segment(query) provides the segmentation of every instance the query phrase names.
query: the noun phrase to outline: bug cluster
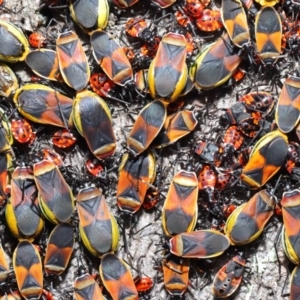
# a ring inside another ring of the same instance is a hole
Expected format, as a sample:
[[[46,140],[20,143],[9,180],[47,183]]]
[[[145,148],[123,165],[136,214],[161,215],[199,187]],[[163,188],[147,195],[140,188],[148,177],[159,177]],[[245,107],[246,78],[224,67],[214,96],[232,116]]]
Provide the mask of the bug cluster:
[[[300,76],[298,71],[299,35],[299,3],[292,1],[262,0],[258,1],[224,0],[213,2],[205,0],[112,0],[45,1],[34,11],[45,18],[46,22],[29,31],[6,19],[6,15],[22,14],[22,9],[8,7],[4,0],[0,5],[0,200],[2,231],[0,253],[0,299],[183,299],[207,297],[201,294],[207,284],[213,298],[230,298],[238,290],[265,227],[274,225],[279,220],[283,225],[278,232],[283,250],[288,260],[296,266],[290,276],[290,299],[299,299],[299,254],[300,164]],[[281,261],[277,261],[278,269],[281,273]],[[224,259],[226,252],[232,259]]]

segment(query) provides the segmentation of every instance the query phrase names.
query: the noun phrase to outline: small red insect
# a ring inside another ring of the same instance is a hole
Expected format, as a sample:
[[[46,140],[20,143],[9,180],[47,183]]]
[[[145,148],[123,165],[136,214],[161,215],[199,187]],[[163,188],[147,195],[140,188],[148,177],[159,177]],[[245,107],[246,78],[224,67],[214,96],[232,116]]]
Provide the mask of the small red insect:
[[[111,80],[103,73],[95,73],[91,75],[90,80],[90,85],[93,91],[99,95],[100,96],[104,97],[114,88],[115,84],[112,80]]]
[[[130,18],[126,23],[125,27],[126,33],[133,37],[137,37],[136,38],[140,37],[140,35],[148,26],[147,22],[143,19],[138,17],[136,18]]]
[[[11,127],[12,133],[15,139],[16,140],[20,143],[28,143],[28,142],[32,143],[34,140],[36,136],[36,134],[34,133],[30,124],[26,119],[13,119],[11,122]]]
[[[61,129],[54,134],[52,138],[52,141],[54,145],[60,148],[66,148],[72,146],[77,140],[71,132],[66,129]]]
[[[227,150],[225,149],[231,146],[235,149],[233,150],[238,150],[241,146],[243,143],[244,139],[240,131],[239,131],[237,126],[231,126],[226,130],[225,135],[223,140],[225,152]]]
[[[190,16],[195,17],[199,17],[203,11],[205,7],[199,0],[186,0],[185,6],[183,8],[184,12]]]
[[[139,293],[144,293],[149,291],[153,286],[153,281],[150,277],[144,276],[138,276],[134,278],[134,282],[137,290]]]
[[[208,9],[204,9],[199,16],[198,15],[195,21],[197,27],[201,30],[207,32],[212,32],[220,29],[223,28],[223,23],[221,19],[221,16],[220,11]]]
[[[198,186],[199,190],[203,190],[209,188],[214,189],[215,186],[217,181],[217,177],[215,173],[209,165],[205,165],[207,166],[204,166],[200,173],[198,177],[198,182],[199,180]]]
[[[44,46],[46,39],[42,34],[38,32],[35,32],[31,34],[30,35],[28,39],[31,46],[35,48],[39,48],[43,46]]]
[[[155,189],[150,187],[147,192],[143,203],[143,208],[146,208],[144,209],[149,210],[155,207],[159,199],[159,191]]]
[[[104,167],[102,163],[97,159],[95,158],[93,158],[86,161],[86,167],[88,172],[92,175],[98,177],[100,176],[103,171],[104,173]]]

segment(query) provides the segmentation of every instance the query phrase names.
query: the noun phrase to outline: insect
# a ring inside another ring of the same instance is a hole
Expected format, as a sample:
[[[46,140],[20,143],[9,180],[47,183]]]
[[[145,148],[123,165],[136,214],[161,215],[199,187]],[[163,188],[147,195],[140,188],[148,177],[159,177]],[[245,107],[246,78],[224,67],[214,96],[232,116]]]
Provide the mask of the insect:
[[[72,254],[75,241],[74,240],[74,234],[72,225],[67,223],[63,223],[55,226],[55,227],[50,234],[47,244],[45,257],[44,262],[44,268],[46,273],[57,276],[64,272],[67,267]]]
[[[223,23],[222,23],[220,11],[208,9],[204,9],[201,14],[201,15],[196,18],[195,21],[196,26],[201,30],[207,32],[211,32],[222,29],[223,27]]]
[[[23,61],[26,57],[30,50],[28,41],[21,30],[17,27],[11,23],[0,19],[0,38],[1,42],[0,51],[0,60],[12,63],[19,61]]]
[[[241,205],[234,210],[230,215],[227,220],[224,230],[225,233],[229,238],[232,245],[244,245],[250,243],[258,238],[262,232],[266,224],[273,214],[275,207],[275,200],[267,190],[262,190],[257,193],[246,203]]]
[[[95,30],[91,35],[91,43],[95,59],[99,64],[108,77],[115,83],[122,86],[133,80],[133,71],[130,63],[126,55],[123,50],[116,41],[105,32],[101,30]]]
[[[108,76],[103,73],[95,73],[91,75],[90,80],[90,85],[93,91],[99,95],[100,97],[104,97],[108,95],[109,95],[110,91],[113,91],[114,86],[115,86],[114,82],[107,77]]]
[[[35,48],[39,48],[43,46],[44,46],[46,39],[43,35],[42,33],[38,32],[34,32],[30,34],[28,40],[30,45]]]
[[[198,198],[198,180],[195,172],[180,170],[172,179],[168,193],[166,197],[162,211],[162,223],[164,234],[168,236],[173,236],[180,233],[189,232],[193,230],[196,224],[198,212],[198,206],[197,202]]]
[[[227,32],[231,40],[236,46],[241,47],[249,43],[250,39],[250,34],[245,11],[241,4],[240,0],[223,0],[222,3],[221,13],[222,21]]]
[[[276,109],[275,118],[276,123],[281,132],[286,133],[292,131],[295,126],[299,123],[300,117],[300,78],[292,76],[287,78],[282,89],[277,105]]]
[[[106,0],[97,0],[92,2],[84,0],[71,0],[69,4],[70,13],[73,20],[82,28],[88,32],[97,29],[105,29],[107,25],[108,21],[109,13],[109,2]]]
[[[21,115],[22,115],[27,119],[31,121],[43,124],[47,124],[56,126],[61,127],[67,127],[70,123],[73,100],[59,93],[53,89],[43,85],[39,84],[29,84],[17,90],[14,96],[14,101]]]
[[[36,135],[34,131],[33,133],[32,127],[28,121],[25,118],[19,119],[14,118],[11,122],[11,130],[12,134],[16,141],[17,141],[22,144],[30,142],[31,144],[34,140]]]
[[[158,134],[162,127],[166,118],[166,108],[163,102],[159,100],[155,100],[149,104],[144,107],[138,116],[127,138],[127,146],[135,156],[140,154],[148,148],[151,143]]]
[[[60,72],[58,59],[57,52],[49,49],[45,49],[41,48],[42,49],[35,50],[30,52],[26,57],[25,61],[26,63],[31,69],[35,74],[45,79],[55,81],[59,81],[63,82],[64,81]]]
[[[167,260],[165,258],[162,262],[163,275],[165,288],[169,294],[173,297],[181,297],[185,293],[187,289],[189,284],[189,280],[190,260],[187,258],[180,258],[174,255],[170,255]]]
[[[61,148],[67,148],[75,144],[77,140],[76,138],[69,130],[65,129],[60,129],[59,131],[55,132],[52,138],[52,141],[55,146]]]
[[[147,152],[149,153],[144,153],[135,158],[130,158],[128,154],[126,154],[123,156],[121,164],[119,168],[119,179],[117,189],[117,204],[120,210],[125,214],[132,215],[138,211],[141,207],[144,201],[149,184],[151,184],[155,181],[156,165],[155,158],[152,152]]]
[[[199,230],[194,232],[182,233],[177,235],[173,237],[169,240],[169,248],[171,253],[177,256],[185,258],[207,258],[216,257],[220,255],[230,246],[230,242],[228,238],[220,232],[213,230]]]
[[[271,177],[275,175],[280,168],[284,162],[288,151],[287,138],[284,134],[277,130],[278,131],[273,131],[263,136],[254,146],[250,155],[249,160],[245,167],[243,169],[241,176],[241,181],[247,186],[251,188],[258,188],[264,185]]]
[[[214,279],[213,284],[212,290],[214,295],[219,298],[227,298],[235,292],[239,286],[241,282],[246,263],[246,260],[243,253],[240,253],[234,257],[225,265],[219,270]]]
[[[236,53],[230,40],[228,34],[225,34],[217,40],[217,42],[209,46],[200,53],[196,58],[195,62],[190,68],[189,72],[194,81],[196,87],[200,89],[212,89],[221,85],[227,81],[231,77],[233,73],[238,67],[241,62],[242,58]]]
[[[103,159],[112,156],[116,150],[116,140],[112,125],[112,120],[110,111],[105,101],[96,94],[89,91],[83,91],[85,92],[78,93],[73,105],[73,121],[78,131],[85,139],[91,152],[99,159]]]
[[[14,236],[20,240],[24,240],[25,239],[31,242],[40,234],[44,227],[44,221],[39,210],[39,206],[37,194],[37,189],[35,185],[33,173],[32,169],[26,165],[15,168],[12,174],[11,185],[11,196],[6,206],[5,216],[9,229]]]
[[[60,71],[63,78],[66,84],[77,91],[82,91],[87,85],[89,81],[90,77],[90,70],[87,58],[79,38],[75,32],[71,31],[66,31],[59,35],[56,41],[56,48]]]
[[[155,57],[150,64],[148,72],[148,85],[151,96],[155,99],[159,98],[169,102],[173,102],[180,96],[183,91],[187,81],[188,70],[186,65],[187,45],[186,39],[183,35],[175,33],[167,33],[162,39],[160,43]],[[168,82],[162,79],[169,77]]]
[[[100,257],[105,253],[115,251],[117,248],[119,240],[119,232],[117,223],[114,217],[109,210],[109,208],[101,191],[97,188],[91,185],[85,187],[80,190],[77,196],[77,208],[79,219],[79,227],[80,235],[84,244],[91,254]]]
[[[13,267],[15,272],[18,289],[23,297],[26,299],[38,299],[41,297],[43,289],[43,280],[42,265],[41,258],[38,251],[30,242],[26,241],[20,241],[13,254]]]
[[[51,222],[55,224],[61,223],[69,221],[73,213],[74,209],[74,197],[70,187],[69,186],[61,173],[58,168],[52,161],[43,160],[42,161],[35,163],[33,167],[33,172],[36,185],[39,192],[38,199],[39,197],[39,206],[44,216]]]
[[[122,260],[112,253],[108,253],[102,256],[100,267],[99,270],[100,276],[105,287],[111,296],[113,300],[123,299],[138,300],[138,292],[136,288],[135,284],[129,269],[126,263]]]
[[[266,6],[262,8],[256,17],[255,24],[255,29],[256,45],[258,53],[259,58],[264,65],[270,66],[274,65],[278,58],[281,52],[282,29],[282,25],[281,20],[279,15],[273,7]],[[272,22],[269,21],[272,20]]]

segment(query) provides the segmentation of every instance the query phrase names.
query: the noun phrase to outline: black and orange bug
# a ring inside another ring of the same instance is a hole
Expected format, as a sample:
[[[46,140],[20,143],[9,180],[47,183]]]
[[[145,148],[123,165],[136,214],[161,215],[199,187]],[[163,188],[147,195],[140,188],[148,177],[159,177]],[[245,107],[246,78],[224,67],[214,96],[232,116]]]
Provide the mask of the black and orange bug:
[[[288,133],[293,130],[294,127],[299,123],[300,117],[300,78],[292,76],[287,78],[283,86],[277,105],[275,115],[275,120],[278,127],[283,133]]]
[[[36,247],[27,241],[20,241],[13,254],[13,267],[15,272],[18,288],[22,296],[26,299],[38,299],[41,297],[43,289],[43,281],[42,264],[40,255]]]
[[[170,144],[174,143],[194,130],[198,123],[197,117],[197,113],[189,110],[182,110],[174,114],[167,116],[164,123],[162,131],[161,131],[153,142],[154,147],[164,147]]]
[[[211,32],[222,29],[223,28],[223,24],[221,18],[221,14],[219,10],[204,9],[201,14],[202,15],[198,16],[195,20],[195,23],[198,28],[199,29],[206,32]]]
[[[44,46],[46,39],[42,33],[38,32],[34,32],[29,35],[28,40],[30,45],[35,48],[42,48],[40,47]]]
[[[35,74],[45,79],[55,81],[63,81],[63,79],[60,72],[58,60],[57,52],[49,49],[45,49],[41,48],[42,49],[35,50],[30,52],[26,57],[25,61],[26,63],[31,69]]]
[[[21,30],[17,27],[8,21],[0,20],[0,38],[1,42],[0,51],[0,60],[12,63],[19,61],[23,61],[26,57],[30,50],[29,44],[27,39]]]
[[[6,282],[6,281],[11,273],[13,272],[9,267],[9,263],[7,259],[7,255],[4,250],[1,242],[0,244],[0,285],[1,285]]]
[[[235,256],[225,265],[218,271],[215,277],[213,282],[212,291],[215,296],[219,298],[226,298],[233,294],[238,288],[242,281],[246,263],[246,259],[244,257],[244,253],[240,253]]]
[[[217,231],[213,230],[200,230],[186,233],[182,233],[175,236],[170,239],[167,245],[171,253],[177,256],[185,258],[198,258],[205,259],[220,256],[230,245],[230,241],[228,237],[221,233]]]
[[[197,56],[195,62],[190,69],[190,74],[194,81],[196,87],[200,89],[212,89],[221,85],[227,81],[231,77],[233,73],[238,67],[242,60],[242,59],[236,52],[229,38],[228,34],[225,34],[217,40],[217,42],[209,46],[202,52]]]
[[[5,64],[1,62],[0,63],[0,74],[1,78],[0,85],[0,96],[7,97],[9,97],[15,90],[19,88],[19,84],[17,78],[15,74],[11,69],[10,67]]]
[[[77,275],[73,285],[74,289],[74,296],[75,300],[80,300],[93,299],[104,300],[101,289],[95,280],[93,276],[88,273],[83,266],[80,265],[78,270],[77,271]]]
[[[261,9],[257,15],[255,21],[255,32],[257,53],[258,57],[264,65],[271,66],[276,62],[281,52],[282,28],[282,23],[279,15],[276,10],[272,7],[266,6]]]
[[[174,176],[171,182],[168,193],[166,197],[162,211],[162,225],[165,236],[173,236],[180,233],[189,232],[194,230],[197,221],[198,211],[198,180],[195,172],[181,170]]]
[[[17,141],[22,144],[24,143],[33,142],[35,138],[35,132],[33,132],[31,124],[24,118],[20,119],[18,119],[14,118],[11,122],[11,130],[12,134],[16,141]]]
[[[72,225],[65,223],[60,224],[56,225],[50,234],[47,244],[45,256],[44,261],[44,268],[46,273],[50,275],[55,275],[57,276],[64,272],[68,265],[70,259],[73,252],[74,244],[75,240],[74,239],[74,233]]]
[[[259,112],[261,115],[263,117],[270,114],[274,107],[275,103],[274,98],[270,93],[261,91],[256,91],[258,92],[252,92],[240,97],[238,101],[243,103],[245,105],[246,109],[250,111]]]
[[[33,168],[33,172],[36,185],[39,192],[38,199],[39,197],[39,206],[44,216],[51,222],[56,224],[59,223],[68,222],[73,214],[74,208],[74,197],[70,187],[69,186],[58,168],[53,162],[44,160],[34,164]]]
[[[97,0],[92,2],[85,0],[71,0],[69,4],[70,13],[73,20],[82,28],[88,32],[99,28],[101,29],[105,29],[107,25],[108,21],[109,13],[109,1],[105,0]]]
[[[11,195],[6,206],[5,217],[9,228],[13,236],[14,236],[20,240],[27,240],[31,242],[40,234],[44,227],[44,222],[39,209],[38,197],[32,169],[28,166],[21,166],[16,168],[12,174],[11,183]]]
[[[108,95],[111,90],[113,90],[114,86],[115,86],[114,82],[110,79],[109,80],[108,76],[103,73],[95,73],[91,75],[90,80],[90,85],[93,91],[99,95],[100,97],[104,97]]]
[[[298,215],[300,207],[300,190],[298,189],[289,191],[285,192],[284,191],[281,202],[283,222],[284,225],[282,231],[282,243],[284,251],[289,260],[293,263],[299,265],[300,259],[300,253],[298,244],[300,229],[298,219]]]
[[[47,124],[56,126],[61,127],[66,127],[71,124],[71,114],[72,110],[73,100],[59,93],[53,89],[43,85],[39,84],[29,84],[17,90],[14,96],[14,101],[21,115],[31,121],[43,124]]]
[[[277,173],[283,164],[285,160],[288,151],[287,136],[280,132],[281,131],[276,130],[269,133],[263,136],[255,145],[252,150],[250,154],[249,161],[243,169],[241,176],[241,181],[247,186],[253,189],[258,188],[262,186],[272,177]]]
[[[91,43],[93,50],[94,57],[108,77],[115,83],[122,86],[129,82],[133,80],[133,71],[130,63],[126,55],[123,50],[117,42],[107,33],[101,30],[95,30],[91,35]]]
[[[105,172],[105,167],[103,163],[97,159],[95,158],[90,158],[92,159],[88,159],[85,164],[87,171],[92,175],[98,177],[100,177],[103,172]]]
[[[187,49],[187,43],[186,39],[183,35],[175,33],[166,33],[163,37],[160,43],[155,57],[150,64],[148,72],[148,85],[151,96],[155,99],[159,98],[169,102],[175,101],[182,93],[186,84],[188,75],[188,71],[186,63]],[[168,81],[165,81],[164,78],[168,78]]]
[[[91,185],[87,185],[78,192],[77,199],[77,208],[79,219],[79,227],[80,235],[84,245],[92,255],[100,257],[105,253],[114,251],[117,249],[119,240],[119,232],[117,223],[114,217],[111,213],[104,197],[99,189]]]
[[[91,152],[99,159],[103,159],[112,156],[116,150],[116,138],[113,130],[111,114],[108,106],[105,101],[96,94],[89,91],[84,91],[76,95],[73,106],[73,121],[78,131],[85,139]]]
[[[241,0],[223,0],[222,3],[221,13],[222,21],[227,32],[231,40],[236,46],[241,47],[249,43],[250,39],[250,35],[249,28],[245,11],[240,1]]]
[[[127,8],[133,5],[139,1],[140,0],[112,0],[112,3],[118,7],[121,8]]]
[[[138,116],[127,138],[127,146],[130,150],[135,156],[140,154],[147,149],[154,139],[159,133],[164,124],[165,119],[167,114],[165,104],[159,100],[155,100],[149,104],[144,107]]]
[[[103,255],[100,266],[99,271],[102,282],[108,292],[111,296],[113,300],[121,300],[119,299],[128,300],[137,300],[139,299],[137,290],[133,280],[132,275],[126,263],[122,260],[112,253],[107,254]]]
[[[163,274],[164,284],[166,291],[173,297],[181,297],[186,291],[189,285],[189,280],[190,260],[187,258],[180,258],[174,255],[170,255],[168,258],[163,260],[162,263]]]
[[[245,135],[253,138],[254,137],[255,137],[260,130],[261,128],[260,123],[261,125],[261,119],[259,118],[247,118],[249,119],[245,119],[240,122],[238,127],[241,132]]]
[[[268,221],[272,216],[274,212],[275,206],[275,201],[271,194],[266,190],[262,190],[256,193],[247,203],[243,204],[236,208],[228,218],[224,229],[225,235],[229,238],[232,245],[244,245],[250,243],[258,238],[262,232],[265,226]]]
[[[89,81],[90,77],[90,69],[88,61],[81,43],[76,33],[72,31],[66,31],[59,35],[56,41],[56,48],[59,65],[61,74],[66,84],[77,91],[82,91],[87,85]]]
[[[117,189],[117,204],[120,210],[125,214],[133,215],[135,213],[140,209],[144,201],[146,193],[149,187],[149,184],[151,184],[155,181],[156,165],[155,158],[152,152],[142,153],[142,154],[135,158],[130,158],[128,154],[126,154],[123,156],[121,164],[119,168],[119,179]]]
[[[73,133],[66,129],[60,129],[59,131],[55,132],[52,138],[52,141],[55,146],[59,148],[66,148],[70,147],[75,144],[77,140]]]

